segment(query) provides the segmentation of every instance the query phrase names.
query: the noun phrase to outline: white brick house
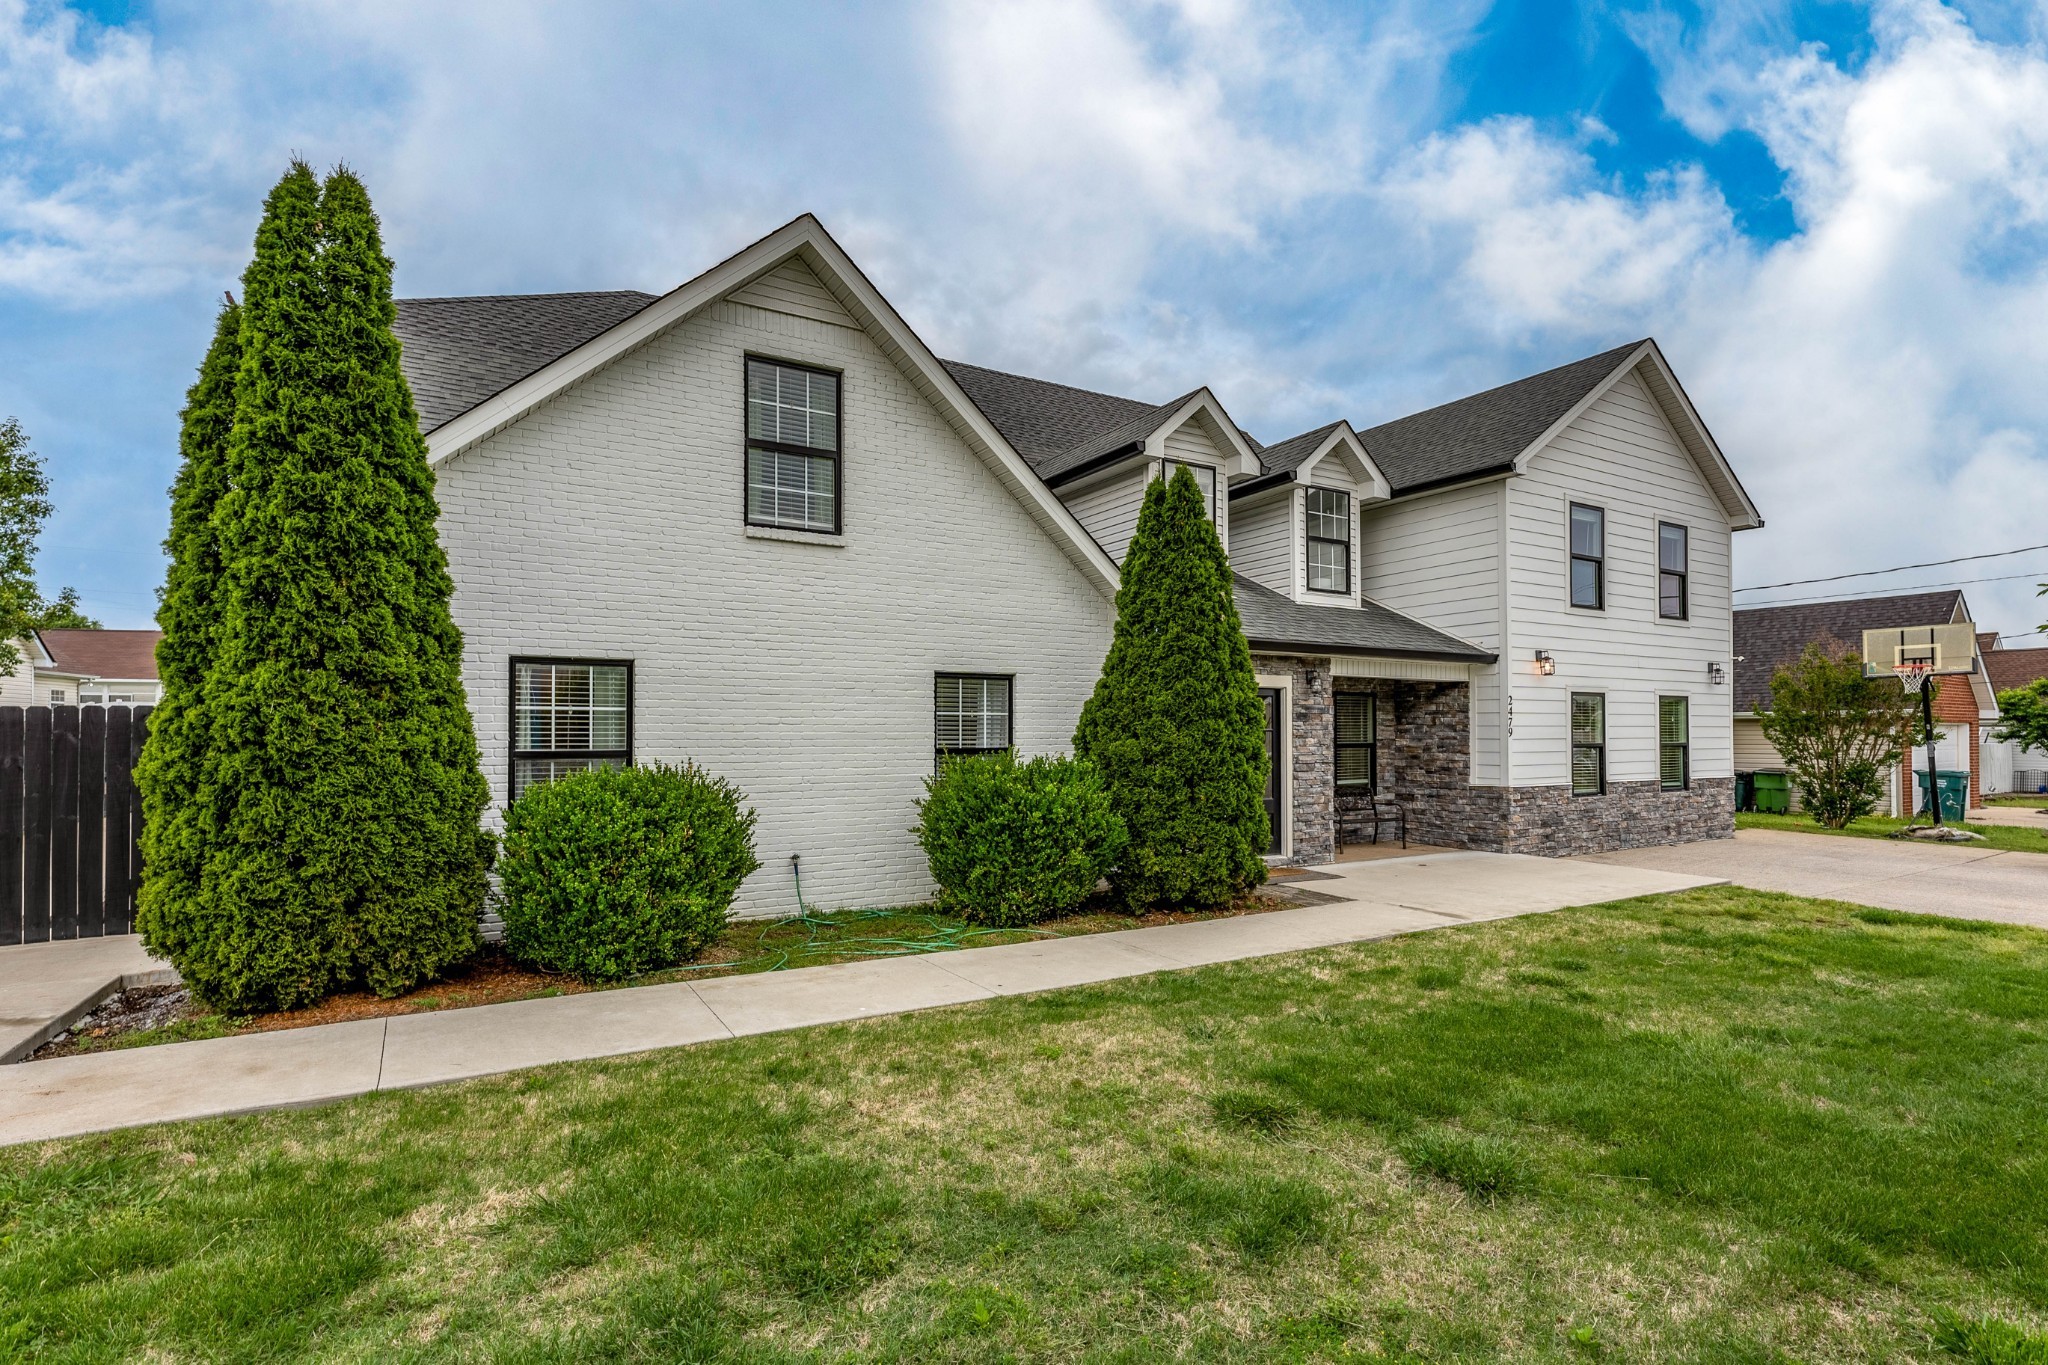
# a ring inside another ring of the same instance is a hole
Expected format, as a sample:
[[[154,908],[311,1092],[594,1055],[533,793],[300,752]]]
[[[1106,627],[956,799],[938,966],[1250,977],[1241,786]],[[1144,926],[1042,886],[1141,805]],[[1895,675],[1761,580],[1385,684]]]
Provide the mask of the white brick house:
[[[1443,486],[1403,488],[1418,443],[1335,424],[1267,448],[1248,438],[1206,388],[1156,406],[936,359],[814,219],[805,216],[671,292],[401,300],[398,329],[436,474],[469,695],[495,803],[567,764],[692,759],[739,784],[759,813],[762,868],[741,892],[743,913],[794,909],[793,854],[812,903],[869,907],[924,899],[931,883],[907,827],[940,747],[1064,751],[1110,641],[1117,570],[1146,481],[1180,462],[1196,467],[1240,577],[1239,604],[1275,709],[1274,856],[1305,862],[1330,857],[1339,815],[1366,791],[1409,806],[1418,837],[1482,847],[1629,843],[1631,822],[1661,839],[1717,832],[1697,818],[1728,769],[1727,709],[1704,690],[1705,662],[1727,656],[1726,534],[1755,516],[1649,343],[1606,357],[1531,449]],[[1593,837],[1517,812],[1518,790],[1568,790],[1569,745],[1549,702],[1595,682],[1611,690],[1613,788],[1655,777],[1654,696],[1674,688],[1696,697],[1689,797],[1664,802],[1602,793],[1578,806]],[[1612,510],[1600,619],[1561,606],[1563,500],[1597,497]],[[1681,518],[1693,531],[1689,623],[1637,621],[1656,570],[1639,563],[1655,517]],[[1523,680],[1531,648],[1555,650],[1556,674]]]

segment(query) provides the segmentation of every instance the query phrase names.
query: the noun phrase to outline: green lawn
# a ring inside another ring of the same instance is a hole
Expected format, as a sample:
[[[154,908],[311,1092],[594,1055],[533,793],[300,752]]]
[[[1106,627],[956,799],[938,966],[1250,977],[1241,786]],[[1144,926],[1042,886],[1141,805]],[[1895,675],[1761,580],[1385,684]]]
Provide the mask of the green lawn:
[[[1720,888],[916,1015],[543,1071],[338,1105],[0,1151],[0,1355],[52,1361],[1639,1360],[1735,1362],[1953,1360],[1934,1340],[1943,1313],[2048,1325],[2048,934]]]
[[[1802,813],[1782,814],[1738,812],[1736,818],[1737,829],[1773,829],[1812,834],[1873,838],[1886,838],[1907,824],[1904,820],[1874,816],[1860,818],[1841,830],[1827,829]],[[2048,853],[2048,826],[2042,829],[1972,822],[1965,825],[1969,831],[1983,836],[1983,841],[1969,846],[2010,851]]]
[[[1992,806],[2010,806],[2034,808],[2048,808],[2048,794],[2009,793],[1986,797],[1986,804]]]

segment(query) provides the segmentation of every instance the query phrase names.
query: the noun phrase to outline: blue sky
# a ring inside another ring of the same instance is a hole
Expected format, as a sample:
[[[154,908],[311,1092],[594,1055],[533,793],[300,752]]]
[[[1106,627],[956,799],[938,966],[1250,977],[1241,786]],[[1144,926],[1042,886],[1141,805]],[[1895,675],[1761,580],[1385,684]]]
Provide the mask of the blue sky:
[[[2048,542],[2048,10],[2020,5],[1858,4],[1242,3],[1237,0],[948,0],[865,5],[308,2],[0,1],[0,413],[19,416],[51,470],[59,510],[43,540],[44,584],[75,584],[108,625],[146,625],[154,603],[179,407],[222,289],[236,287],[262,195],[292,154],[355,166],[376,196],[404,295],[671,286],[800,211],[816,211],[940,353],[1146,398],[1209,384],[1252,432],[1269,440],[1343,414],[1363,426],[1643,335],[1655,335],[1766,514],[1767,528],[1738,537],[1738,583],[1758,583]],[[2026,579],[1970,585],[1980,622],[2017,634],[2048,616]],[[1954,571],[1962,578],[2048,568],[2043,552]],[[1849,587],[1916,586],[1941,576],[1923,571]]]

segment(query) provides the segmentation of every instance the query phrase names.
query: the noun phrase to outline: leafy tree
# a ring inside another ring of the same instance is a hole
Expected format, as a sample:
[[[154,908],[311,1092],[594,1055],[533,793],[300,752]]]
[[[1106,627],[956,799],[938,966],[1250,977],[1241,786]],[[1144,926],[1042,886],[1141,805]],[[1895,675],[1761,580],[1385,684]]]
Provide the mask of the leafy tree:
[[[1997,700],[2002,719],[1994,733],[1995,739],[2017,741],[2023,748],[2048,751],[2048,677],[1997,693]]]
[[[212,517],[227,484],[228,447],[235,414],[235,382],[241,355],[241,309],[230,296],[218,315],[215,334],[181,415],[180,468],[171,488],[171,526],[164,546],[171,559],[156,616],[163,635],[156,650],[161,693],[135,775],[143,806],[142,848],[144,872],[138,896],[137,928],[151,949],[174,960],[197,954],[187,937],[206,923],[194,915],[211,824],[195,800],[208,731],[203,690],[214,653],[222,559]]]
[[[79,611],[76,590],[64,587],[54,603],[44,601],[34,582],[34,561],[40,529],[52,510],[47,475],[16,418],[0,419],[0,676],[12,676],[24,660],[17,642],[32,629],[76,625],[98,627]]]
[[[1886,777],[1920,732],[1919,698],[1889,677],[1866,678],[1860,656],[1837,645],[1832,648],[1810,643],[1797,661],[1777,669],[1771,680],[1771,704],[1758,715],[1761,730],[1787,763],[1806,809],[1821,825],[1838,829],[1873,810],[1883,795]]]
[[[205,838],[199,886],[185,897],[170,882],[151,919],[153,945],[162,943],[201,999],[232,1010],[300,1007],[357,982],[389,996],[414,986],[473,951],[492,844],[479,825],[487,795],[459,673],[461,640],[448,609],[453,587],[437,537],[433,480],[392,328],[391,270],[367,192],[351,171],[337,169],[322,186],[304,164],[295,164],[270,195],[244,286],[226,481],[210,519],[220,558],[200,706],[206,730],[192,802]]]
[[[1185,467],[1169,481],[1155,481],[1148,489],[1122,571],[1113,641],[1096,689],[1082,712],[1074,739],[1077,754],[1095,763],[1130,839],[1110,879],[1127,906],[1221,904],[1264,880],[1269,828],[1261,797],[1267,769],[1261,708],[1250,653],[1235,606],[1231,573],[1200,488]]]

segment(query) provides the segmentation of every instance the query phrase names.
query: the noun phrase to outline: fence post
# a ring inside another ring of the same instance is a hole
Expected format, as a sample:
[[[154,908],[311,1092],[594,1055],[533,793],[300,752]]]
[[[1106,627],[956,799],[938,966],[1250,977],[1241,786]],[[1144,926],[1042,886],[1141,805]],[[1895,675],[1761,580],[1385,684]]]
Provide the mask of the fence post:
[[[22,773],[24,788],[24,941],[45,942],[51,937],[49,884],[50,806],[51,711],[49,707],[32,706],[27,709]]]
[[[24,943],[26,926],[22,882],[23,860],[23,801],[22,762],[25,746],[25,711],[19,706],[0,706],[0,947]]]
[[[110,932],[104,894],[104,852],[109,842],[105,825],[105,792],[107,772],[106,717],[102,706],[81,707],[78,753],[78,874],[79,936],[99,936]]]

